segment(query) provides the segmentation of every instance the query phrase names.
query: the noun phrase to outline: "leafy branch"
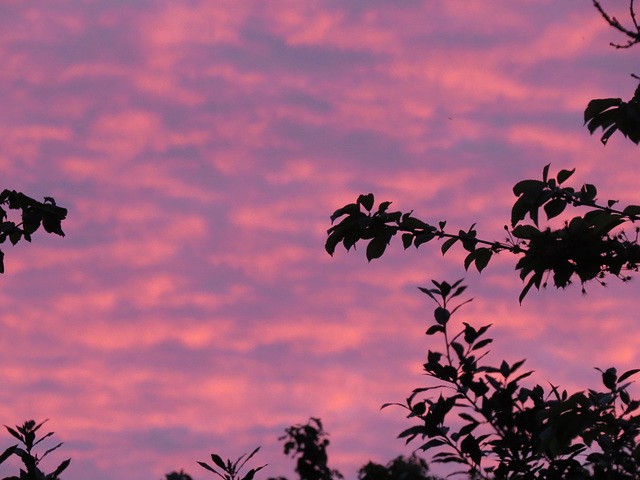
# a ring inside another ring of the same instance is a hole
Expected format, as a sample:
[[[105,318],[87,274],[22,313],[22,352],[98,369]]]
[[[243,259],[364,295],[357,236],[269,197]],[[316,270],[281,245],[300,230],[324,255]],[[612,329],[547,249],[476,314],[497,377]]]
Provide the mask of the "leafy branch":
[[[532,287],[546,286],[547,278],[552,276],[555,287],[563,288],[570,284],[573,276],[577,276],[582,284],[594,279],[601,281],[608,273],[626,281],[630,278],[622,271],[637,271],[640,263],[640,248],[637,237],[629,238],[623,231],[612,233],[615,228],[625,223],[640,220],[640,206],[630,205],[622,209],[614,208],[618,201],[610,200],[604,204],[596,202],[597,190],[593,184],[585,184],[579,190],[562,185],[576,170],[560,170],[555,178],[550,178],[548,165],[543,168],[542,180],[522,180],[512,188],[516,199],[511,211],[511,227],[505,226],[509,236],[503,241],[494,241],[478,238],[474,223],[468,230],[460,230],[456,233],[446,230],[445,220],[433,225],[412,216],[413,212],[388,211],[392,202],[383,202],[374,210],[374,194],[359,195],[358,200],[335,211],[331,217],[332,223],[339,221],[329,229],[325,249],[330,255],[334,254],[336,246],[341,243],[348,252],[361,240],[367,241],[366,256],[369,261],[381,257],[394,236],[400,232],[404,248],[418,247],[435,239],[443,240],[441,250],[444,255],[457,242],[468,252],[464,262],[465,270],[473,264],[479,272],[486,268],[493,256],[504,251],[521,256],[516,266],[525,285],[519,297],[520,303]],[[539,211],[543,208],[548,221],[564,212],[567,206],[591,208],[585,214],[566,221],[563,227],[556,229],[548,228],[541,230],[539,226]],[[534,225],[522,223],[528,215]]]
[[[42,226],[46,232],[64,236],[60,223],[66,218],[67,209],[56,205],[55,199],[45,196],[44,202],[40,202],[20,192],[5,189],[0,195],[0,244],[9,239],[12,245],[16,245],[21,239],[31,242],[31,235]],[[21,221],[17,223],[9,220],[7,211],[4,207],[13,210],[20,210]],[[4,273],[4,253],[0,250],[0,273]]]
[[[584,121],[592,135],[597,128],[603,128],[603,133],[601,137],[601,142],[605,145],[612,134],[618,130],[637,145],[640,141],[640,87],[638,85],[631,100],[627,102],[623,102],[621,98],[594,99],[590,101],[584,113]],[[634,74],[634,78],[638,78]]]
[[[211,454],[213,465],[210,465],[204,462],[197,462],[200,466],[222,478],[224,480],[252,480],[256,472],[267,466],[265,465],[249,470],[244,476],[240,478],[240,471],[249,460],[259,451],[260,447],[257,447],[252,453],[247,456],[246,453],[233,462],[229,459],[225,463],[219,455],[215,454]]]
[[[33,453],[33,449],[42,442],[48,438],[54,435],[54,432],[49,432],[38,439],[36,435],[38,431],[46,421],[46,420],[38,424],[33,420],[25,421],[22,426],[17,426],[13,428],[5,426],[8,432],[25,446],[23,447],[14,446],[7,450],[0,458],[0,462],[9,455],[14,454],[19,456],[25,467],[25,470],[21,469],[19,478],[16,476],[6,477],[2,480],[58,480],[61,473],[67,468],[70,463],[70,459],[63,461],[53,472],[46,474],[40,470],[39,466],[42,460],[50,453],[62,446],[64,443],[59,443],[53,447],[48,449],[39,457],[38,454]]]

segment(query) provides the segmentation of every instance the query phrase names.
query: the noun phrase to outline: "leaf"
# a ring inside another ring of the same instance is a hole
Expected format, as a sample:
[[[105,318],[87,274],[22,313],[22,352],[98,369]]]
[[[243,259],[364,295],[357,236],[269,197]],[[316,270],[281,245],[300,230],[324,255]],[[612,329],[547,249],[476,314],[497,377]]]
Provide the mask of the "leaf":
[[[437,307],[434,312],[434,316],[436,320],[440,325],[444,325],[449,321],[450,317],[450,312],[446,309],[441,307]]]
[[[19,228],[15,228],[9,235],[10,243],[11,241],[12,245],[16,245],[18,243],[22,236],[22,232]]]
[[[478,443],[476,439],[470,434],[465,437],[460,446],[463,453],[467,453],[475,464],[479,464],[481,462],[482,454]]]
[[[12,436],[13,436],[22,442],[24,441],[24,437],[17,432],[11,428],[5,425],[5,427]]]
[[[440,293],[443,298],[448,296],[452,288],[452,287],[448,282],[444,281],[440,283],[436,281],[432,280],[432,283],[434,283],[438,289]]]
[[[335,248],[340,241],[344,238],[344,235],[339,232],[334,231],[334,232],[330,234],[326,241],[325,246],[325,251],[332,256],[335,252]]]
[[[620,383],[622,382],[633,375],[634,375],[639,372],[640,372],[640,369],[635,369],[627,371],[621,375],[618,379],[618,383]]]
[[[615,123],[618,123],[620,119],[620,107],[616,107],[605,111],[593,117],[587,126],[587,127],[592,135],[597,128],[603,128],[603,130],[613,125],[614,128],[617,128]]]
[[[513,192],[515,196],[519,196],[525,193],[535,192],[535,191],[539,190],[541,191],[544,187],[546,182],[542,182],[539,180],[533,180],[523,180],[517,183],[513,188]]]
[[[617,373],[615,368],[610,368],[602,373],[602,380],[604,385],[611,390],[615,389],[616,385],[617,377]]]
[[[629,205],[623,210],[623,214],[630,217],[634,217],[640,215],[640,206],[634,205]]]
[[[374,237],[367,246],[366,252],[366,256],[369,261],[378,258],[382,256],[388,244],[388,239],[386,235]]]
[[[544,205],[544,209],[547,215],[547,219],[553,218],[561,214],[565,209],[567,204],[567,200],[563,199],[553,199]]]
[[[593,204],[594,201],[597,195],[597,189],[594,185],[590,184],[586,184],[581,187],[579,198],[579,202],[589,205]]]
[[[471,263],[475,261],[476,267],[480,273],[488,264],[493,254],[490,248],[483,247],[475,250],[468,255],[465,259],[464,263],[465,265],[465,269],[467,269]]]
[[[379,206],[378,211],[378,213],[384,213],[388,208],[391,204],[393,202],[387,201],[386,202],[382,202]]]
[[[65,235],[61,228],[61,219],[51,216],[47,216],[43,218],[42,225],[47,233],[55,233],[61,236],[65,236]]]
[[[420,449],[424,451],[428,450],[428,449],[446,444],[443,440],[437,439],[432,439],[421,446]]]
[[[524,197],[520,197],[514,204],[512,208],[511,215],[511,224],[512,228],[516,226],[519,222],[523,220],[530,209],[530,205],[529,204]]]
[[[442,244],[441,250],[443,255],[458,241],[458,237],[454,237],[447,240]]]
[[[71,459],[68,459],[64,461],[55,469],[56,470],[47,476],[52,476],[49,478],[57,478],[60,473],[61,473],[69,466]]]
[[[362,205],[367,211],[371,211],[373,207],[374,201],[374,195],[371,193],[367,194],[362,194],[358,197],[357,202],[357,204]]]
[[[565,181],[572,176],[575,171],[575,168],[571,170],[564,170],[566,169],[560,170],[560,171],[557,176],[557,180],[558,184],[562,184]]]
[[[400,227],[404,230],[405,229],[410,231],[419,230],[425,230],[436,231],[435,227],[433,227],[418,219],[414,217],[408,216],[406,213],[403,217]]]
[[[338,218],[344,215],[351,215],[356,214],[360,212],[360,207],[356,204],[352,203],[338,209],[332,214],[330,218],[332,223]]]
[[[451,346],[454,350],[460,359],[463,359],[464,357],[464,349],[462,345],[460,343],[456,342],[452,342],[451,345]]]
[[[2,463],[14,453],[18,445],[14,445],[9,447],[0,455],[0,463]]]
[[[239,468],[239,469],[243,467],[260,449],[260,447],[256,447],[246,458],[242,463]],[[322,431],[322,425],[319,419],[312,419],[315,420],[318,425],[320,431],[321,429]],[[239,460],[243,458],[241,456],[236,463],[236,466],[239,462],[241,461]]]
[[[426,294],[435,301],[437,301],[434,295],[433,294],[432,290],[422,287],[418,287],[419,290]]]
[[[608,140],[611,136],[618,128],[618,126],[613,124],[610,128],[605,131],[601,137],[601,141],[605,146],[608,141]]]
[[[506,378],[508,377],[511,371],[511,370],[507,362],[503,360],[500,367],[500,372],[503,377]]]
[[[543,182],[546,183],[548,179],[548,174],[550,166],[550,164],[547,164],[543,169]]]
[[[526,295],[534,284],[535,284],[538,289],[541,283],[543,274],[542,273],[537,273],[533,274],[526,285],[523,289],[519,297],[519,303],[521,304]]]
[[[426,335],[432,335],[438,332],[444,332],[444,330],[443,326],[439,325],[433,325],[426,331]]]
[[[464,265],[466,271],[469,267],[474,260],[476,255],[475,256],[475,251],[473,251],[467,255],[464,261]]]
[[[518,225],[511,231],[512,235],[518,238],[530,240],[540,235],[541,232],[535,227],[531,225]]]
[[[432,233],[418,233],[417,235],[416,233],[414,244],[416,248],[423,244],[428,242],[432,240],[432,239],[436,237],[436,235]]]
[[[621,98],[609,98],[605,99],[594,99],[590,101],[584,113],[584,122],[585,124],[594,117],[598,114],[611,107],[620,106],[623,102]]]
[[[453,298],[460,295],[461,294],[465,291],[467,287],[465,286],[461,286],[449,297],[452,298]]]
[[[207,464],[203,462],[198,461],[197,463],[203,467],[204,468],[222,477],[217,471]]]
[[[405,249],[409,248],[412,244],[413,240],[414,237],[412,233],[404,233],[402,236],[402,240],[404,248]]]
[[[399,434],[397,438],[402,438],[410,436],[422,435],[426,435],[427,433],[427,429],[424,425],[420,425],[418,426],[410,427]]]
[[[226,469],[226,465],[224,461],[221,458],[221,457],[216,454],[213,454],[212,452],[211,457],[212,461],[219,467],[224,470]]]
[[[484,347],[493,341],[493,339],[485,339],[478,342],[473,346],[472,350],[476,350],[480,349]]]

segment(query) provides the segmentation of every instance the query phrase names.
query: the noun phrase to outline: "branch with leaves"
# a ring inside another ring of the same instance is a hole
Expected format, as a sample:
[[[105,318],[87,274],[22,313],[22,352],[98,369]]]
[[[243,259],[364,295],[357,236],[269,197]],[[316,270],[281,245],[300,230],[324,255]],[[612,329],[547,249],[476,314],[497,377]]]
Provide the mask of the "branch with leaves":
[[[50,197],[45,197],[44,202],[40,202],[20,192],[5,189],[0,195],[0,245],[8,239],[13,246],[23,239],[31,243],[31,235],[42,226],[46,232],[64,236],[60,223],[66,218],[67,210],[57,205],[54,199]],[[8,220],[8,213],[4,206],[10,210],[20,210],[20,222]],[[4,253],[0,250],[0,273],[4,273]]]
[[[46,474],[40,468],[41,461],[50,453],[62,446],[64,443],[59,443],[53,447],[48,449],[40,456],[34,452],[34,448],[48,438],[53,436],[55,432],[50,432],[37,439],[37,432],[47,420],[38,424],[33,420],[25,421],[22,426],[16,426],[15,429],[7,426],[4,426],[10,434],[21,442],[22,447],[16,446],[11,447],[4,452],[0,457],[0,463],[11,454],[17,455],[21,460],[26,469],[20,469],[20,476],[5,477],[3,480],[58,480],[60,475],[70,464],[70,459],[63,461],[53,472]]]
[[[523,180],[514,185],[513,192],[517,198],[511,212],[511,227],[504,226],[509,236],[500,242],[478,238],[474,223],[468,230],[460,230],[456,233],[446,230],[446,220],[433,225],[413,216],[413,212],[388,211],[392,202],[383,202],[374,210],[374,194],[359,195],[358,200],[335,211],[331,217],[333,225],[329,230],[325,246],[327,252],[333,256],[337,245],[342,244],[347,252],[361,240],[367,241],[366,256],[369,261],[381,257],[394,236],[400,233],[404,248],[418,247],[435,239],[443,240],[441,250],[444,255],[457,242],[468,252],[464,262],[465,270],[473,265],[481,272],[495,255],[504,251],[520,256],[516,266],[525,285],[519,297],[520,303],[532,287],[545,286],[550,275],[556,288],[565,288],[576,275],[582,284],[595,279],[601,282],[606,275],[613,275],[627,281],[630,277],[622,272],[637,271],[640,259],[637,230],[635,238],[629,238],[624,231],[612,231],[624,223],[632,223],[640,219],[640,206],[630,205],[622,209],[614,208],[618,202],[611,200],[603,204],[596,202],[597,190],[593,184],[583,185],[579,190],[562,185],[576,170],[561,170],[555,178],[550,178],[548,165],[543,168],[542,180]],[[583,215],[567,220],[561,229],[539,228],[539,210],[543,209],[548,220],[558,216],[564,212],[567,206],[591,208]],[[534,225],[522,223],[528,215]]]
[[[631,101],[625,102],[620,98],[595,99],[590,101],[584,113],[584,121],[588,128],[592,135],[598,128],[602,128],[603,132],[601,138],[601,142],[605,145],[613,133],[618,130],[625,136],[637,145],[640,141],[640,86],[638,86],[635,91]],[[631,75],[637,79],[637,76]]]

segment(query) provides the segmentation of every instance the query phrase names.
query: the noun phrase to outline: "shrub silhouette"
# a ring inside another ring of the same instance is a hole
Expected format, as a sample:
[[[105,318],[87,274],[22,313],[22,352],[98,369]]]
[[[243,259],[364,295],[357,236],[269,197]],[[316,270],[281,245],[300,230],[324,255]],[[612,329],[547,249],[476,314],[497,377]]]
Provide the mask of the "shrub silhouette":
[[[19,476],[6,477],[2,480],[58,480],[61,473],[67,468],[70,463],[70,459],[64,460],[53,472],[46,474],[39,467],[42,460],[50,453],[62,446],[62,442],[47,450],[40,456],[34,452],[34,448],[39,444],[54,434],[52,431],[39,438],[36,437],[37,432],[47,420],[38,424],[32,419],[23,423],[22,426],[16,426],[15,429],[5,426],[8,432],[14,437],[20,441],[23,446],[15,445],[6,450],[0,458],[2,462],[11,455],[15,455],[19,457],[24,465],[25,469],[20,469]]]
[[[328,467],[328,457],[326,449],[329,444],[328,435],[324,430],[321,420],[317,418],[311,418],[307,424],[303,425],[293,425],[285,430],[285,434],[278,439],[284,442],[284,454],[289,455],[297,459],[295,471],[299,476],[300,480],[331,480],[344,478],[340,472]],[[273,478],[268,480],[286,480],[283,476],[276,479]]]

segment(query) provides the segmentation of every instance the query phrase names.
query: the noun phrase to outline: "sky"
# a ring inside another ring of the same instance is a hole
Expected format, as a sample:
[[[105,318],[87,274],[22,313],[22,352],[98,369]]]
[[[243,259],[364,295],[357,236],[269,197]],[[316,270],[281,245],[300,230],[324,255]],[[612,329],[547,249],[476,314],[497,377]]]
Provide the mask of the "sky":
[[[481,274],[463,267],[464,252],[455,248],[443,258],[436,243],[405,251],[394,241],[383,258],[367,263],[363,248],[330,256],[323,250],[332,211],[366,193],[432,223],[444,220],[456,231],[475,223],[482,238],[502,240],[513,202],[512,186],[523,178],[540,178],[543,167],[577,169],[569,184],[596,183],[600,198],[638,204],[638,147],[616,133],[605,147],[583,125],[583,112],[590,98],[632,97],[637,49],[615,50],[608,43],[627,41],[607,26],[589,1],[493,0],[462,2],[407,0],[60,0],[45,2],[3,1],[0,5],[0,162],[1,186],[38,198],[50,196],[68,210],[64,238],[38,231],[31,244],[4,245],[6,273],[0,279],[0,424],[15,425],[33,417],[65,444],[44,461],[46,471],[71,456],[65,480],[161,479],[170,471],[183,469],[197,480],[213,477],[196,464],[214,452],[232,459],[261,445],[252,466],[268,463],[260,478],[293,474],[294,462],[284,456],[278,438],[287,426],[319,417],[330,434],[329,463],[351,479],[368,460],[384,463],[413,449],[395,436],[411,424],[400,409],[379,409],[383,403],[401,401],[416,387],[427,385],[420,369],[435,339],[425,336],[435,306],[415,287],[464,278],[471,301],[453,319],[479,325],[492,323],[492,361],[527,359],[535,380],[579,390],[600,385],[596,367],[627,369],[640,366],[637,282],[588,285],[584,296],[578,284],[563,291],[531,291],[521,306],[517,301],[522,284],[514,268],[517,259],[504,253]],[[622,2],[602,3],[621,19],[627,19]],[[0,465],[0,475],[15,474],[16,463]]]

